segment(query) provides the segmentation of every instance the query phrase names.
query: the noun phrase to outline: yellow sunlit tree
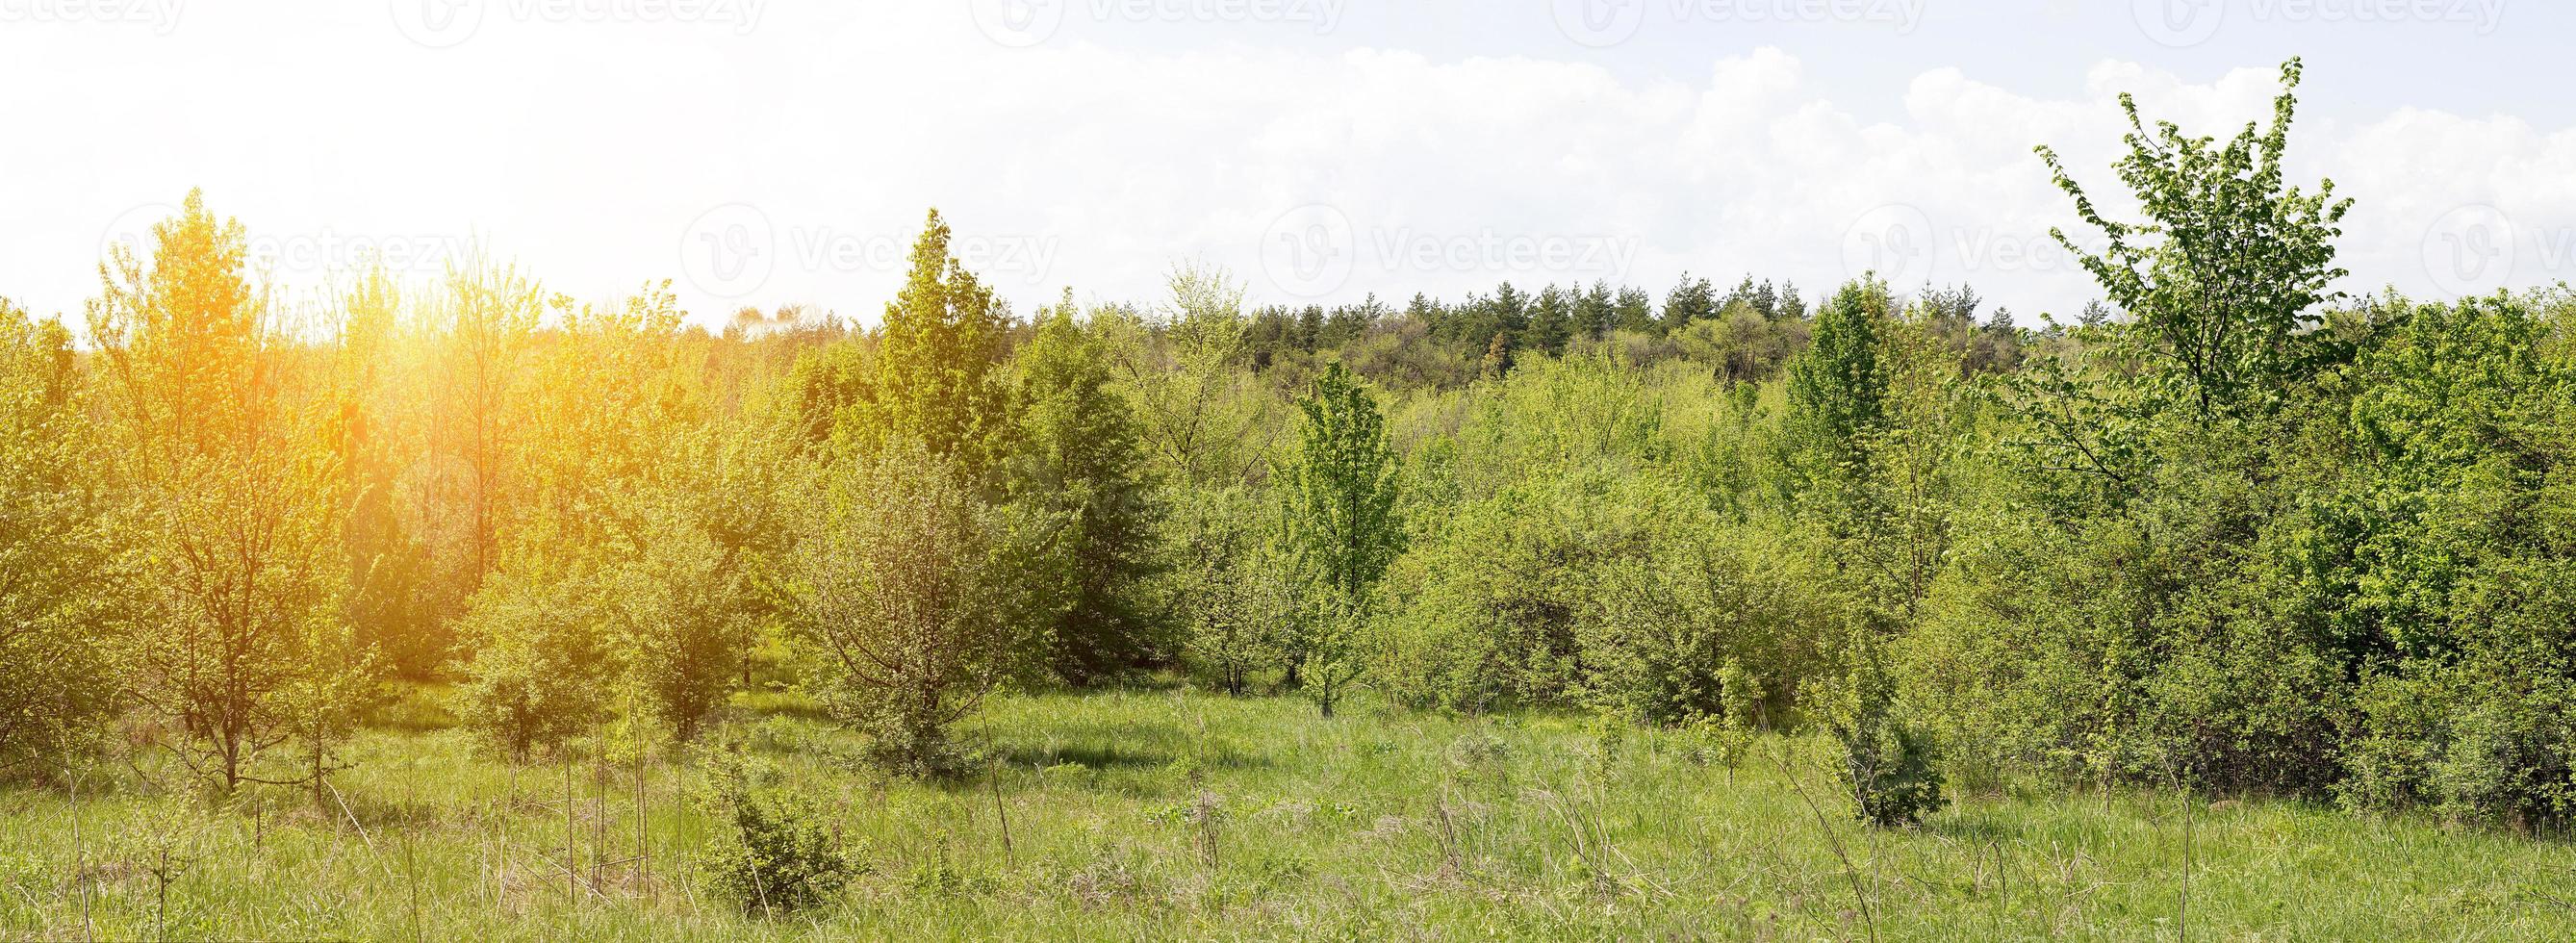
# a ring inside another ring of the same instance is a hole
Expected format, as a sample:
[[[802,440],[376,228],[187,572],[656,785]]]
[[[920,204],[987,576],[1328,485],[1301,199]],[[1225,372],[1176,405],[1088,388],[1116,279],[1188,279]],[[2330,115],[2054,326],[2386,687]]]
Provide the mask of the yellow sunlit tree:
[[[155,226],[149,263],[120,246],[102,269],[104,292],[88,312],[118,422],[120,472],[136,516],[149,592],[144,625],[135,635],[132,693],[164,722],[158,739],[196,773],[228,792],[243,781],[318,781],[332,741],[366,700],[372,662],[356,645],[340,606],[345,577],[336,539],[345,501],[308,363],[245,278],[246,237],[238,221],[218,221],[192,191],[178,216]],[[265,752],[292,739],[303,739],[311,765],[281,770],[257,763]]]

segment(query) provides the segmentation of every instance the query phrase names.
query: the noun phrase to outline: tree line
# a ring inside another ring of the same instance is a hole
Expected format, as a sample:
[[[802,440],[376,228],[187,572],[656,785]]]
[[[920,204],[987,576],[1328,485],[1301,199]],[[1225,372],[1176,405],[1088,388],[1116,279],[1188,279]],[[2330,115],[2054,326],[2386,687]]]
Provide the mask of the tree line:
[[[1362,694],[1404,711],[1581,710],[1740,744],[1756,730],[1812,730],[1836,742],[1855,809],[1884,825],[1912,820],[1952,791],[2032,783],[2137,783],[2271,793],[2527,826],[2562,823],[2576,804],[2576,413],[2576,302],[2561,288],[2439,302],[2335,293],[2334,243],[2350,201],[2284,179],[2297,61],[2270,117],[2222,140],[2147,122],[2124,96],[2132,133],[2115,171],[2141,215],[2115,219],[2048,149],[2040,151],[2100,252],[2078,252],[2106,303],[2024,327],[1964,286],[1900,292],[1867,276],[1808,300],[1793,285],[1686,278],[1662,296],[1600,283],[1338,307],[1253,307],[1225,271],[1182,264],[1148,303],[1059,301],[1020,318],[949,254],[949,226],[930,214],[902,289],[871,324],[803,309],[739,312],[715,331],[690,324],[664,284],[604,305],[553,294],[514,267],[476,260],[423,287],[368,273],[322,306],[278,303],[246,273],[244,229],[191,196],[142,255],[114,254],[85,316],[88,340],[10,305],[0,321],[0,763],[35,774],[112,736],[159,746],[212,786],[321,783],[389,682],[450,682],[455,711],[500,756],[523,763],[608,731],[680,742],[701,738],[746,693],[799,690],[863,732],[887,769],[940,777],[965,762],[954,728],[997,688],[1116,685],[1170,676],[1229,693],[1296,692],[1328,715]]]

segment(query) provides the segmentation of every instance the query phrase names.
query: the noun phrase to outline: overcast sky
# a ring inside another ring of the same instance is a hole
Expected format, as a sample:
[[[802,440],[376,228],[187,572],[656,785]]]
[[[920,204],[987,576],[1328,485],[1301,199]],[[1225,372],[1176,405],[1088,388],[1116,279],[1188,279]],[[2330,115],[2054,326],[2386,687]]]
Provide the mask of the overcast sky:
[[[950,218],[961,254],[1024,311],[1070,287],[1085,300],[1151,300],[1175,260],[1204,257],[1244,276],[1256,302],[1355,301],[1604,278],[1663,290],[1683,273],[1794,279],[1810,297],[1867,269],[1906,287],[1964,282],[2025,316],[2078,309],[2094,293],[2046,231],[2074,220],[2030,148],[2054,144],[2098,194],[2117,190],[2118,92],[2135,92],[2148,115],[2219,136],[2266,112],[2279,62],[2296,54],[2309,64],[2293,169],[2358,199],[2342,243],[2349,290],[2438,295],[2558,282],[2576,268],[2576,100],[2562,47],[2576,32],[2576,5],[2520,0],[981,0],[355,0],[0,0],[0,265],[0,296],[76,317],[104,245],[139,234],[195,185],[217,212],[242,219],[281,290],[311,293],[372,254],[424,281],[476,244],[574,297],[605,300],[666,277],[697,316],[801,302],[873,321],[890,295],[926,207]]]

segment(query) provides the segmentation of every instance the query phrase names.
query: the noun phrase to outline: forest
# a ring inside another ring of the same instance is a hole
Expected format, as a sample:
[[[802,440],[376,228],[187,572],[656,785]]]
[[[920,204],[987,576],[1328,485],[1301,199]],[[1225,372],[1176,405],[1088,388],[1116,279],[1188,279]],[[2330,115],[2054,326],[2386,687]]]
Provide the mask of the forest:
[[[778,936],[1616,937],[2541,936],[2576,918],[2563,840],[2576,804],[2576,305],[2565,285],[2459,300],[2344,294],[2335,251],[2350,200],[2284,173],[2300,70],[2290,61],[2270,120],[2210,138],[2140,116],[2110,176],[2040,153],[2068,200],[2064,233],[2102,299],[2071,317],[2015,317],[1966,286],[1891,286],[1869,275],[1814,291],[1753,276],[1656,286],[1502,284],[1464,298],[1266,306],[1220,267],[1175,262],[1162,297],[1012,309],[950,252],[951,222],[929,212],[899,295],[864,313],[796,307],[693,318],[662,282],[608,302],[577,301],[506,261],[470,259],[428,284],[362,270],[322,302],[280,300],[248,265],[246,228],[194,192],[139,253],[115,251],[83,313],[0,312],[0,936],[34,938],[730,938]]]

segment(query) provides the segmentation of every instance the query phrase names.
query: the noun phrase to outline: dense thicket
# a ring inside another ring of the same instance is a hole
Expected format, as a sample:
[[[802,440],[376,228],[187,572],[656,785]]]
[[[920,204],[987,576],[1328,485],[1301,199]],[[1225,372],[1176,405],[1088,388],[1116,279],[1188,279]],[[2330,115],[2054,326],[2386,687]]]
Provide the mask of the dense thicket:
[[[1840,745],[1846,784],[1873,821],[1906,822],[1954,790],[2030,780],[2187,784],[2542,825],[2576,814],[2576,302],[2563,289],[2444,302],[2331,294],[2343,201],[2283,179],[2293,100],[2285,89],[2272,120],[2221,142],[2138,119],[2118,171],[2142,217],[2113,220],[2052,154],[2049,164],[2106,250],[2081,256],[2113,306],[2023,327],[1965,287],[1891,286],[1866,277],[1811,299],[1785,283],[1504,286],[1460,300],[1246,309],[1244,286],[1205,265],[1176,268],[1165,298],[1013,314],[950,253],[948,224],[930,216],[903,290],[871,327],[800,309],[739,312],[717,332],[691,325],[660,286],[602,306],[550,295],[514,269],[473,262],[428,287],[367,275],[339,298],[274,302],[246,274],[242,230],[191,199],[146,257],[112,259],[84,349],[56,324],[0,312],[0,762],[30,764],[120,722],[224,784],[327,776],[334,741],[382,677],[453,683],[458,711],[503,754],[526,761],[616,726],[695,738],[741,694],[797,688],[872,735],[889,766],[938,774],[963,760],[951,726],[1001,684],[1116,684],[1164,671],[1231,693],[1296,688],[1327,712],[1363,690],[1404,711],[1587,710],[1650,725],[1816,729]]]

